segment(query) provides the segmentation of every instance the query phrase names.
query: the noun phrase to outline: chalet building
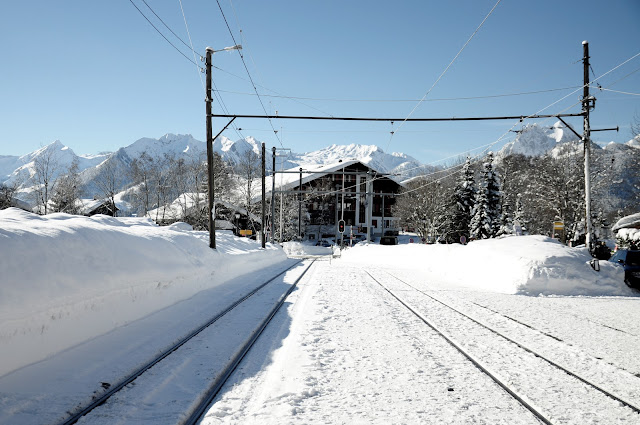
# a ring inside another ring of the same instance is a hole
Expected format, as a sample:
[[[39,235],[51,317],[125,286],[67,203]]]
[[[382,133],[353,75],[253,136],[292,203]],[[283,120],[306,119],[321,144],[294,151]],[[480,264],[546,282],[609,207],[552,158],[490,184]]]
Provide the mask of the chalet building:
[[[276,194],[280,191],[290,194],[296,194],[302,187],[302,212],[305,222],[302,231],[304,240],[333,236],[337,233],[338,220],[344,219],[345,224],[345,234],[366,235],[368,228],[372,238],[381,236],[387,231],[398,231],[398,219],[392,215],[392,208],[395,203],[395,199],[402,186],[384,174],[377,171],[359,161],[351,160],[323,166],[306,167],[289,169],[280,174],[276,171]],[[267,190],[272,189],[270,180],[267,184]]]

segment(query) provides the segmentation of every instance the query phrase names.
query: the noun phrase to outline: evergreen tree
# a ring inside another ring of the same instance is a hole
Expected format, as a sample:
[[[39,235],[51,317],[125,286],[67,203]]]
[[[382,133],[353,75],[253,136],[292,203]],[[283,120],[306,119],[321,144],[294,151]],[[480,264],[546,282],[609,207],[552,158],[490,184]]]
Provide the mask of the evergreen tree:
[[[461,236],[470,237],[470,224],[474,208],[476,191],[474,173],[471,167],[471,159],[467,157],[460,176],[458,183],[454,189],[452,197],[450,219],[447,225],[449,229],[448,241],[455,242],[459,241]]]
[[[503,200],[501,208],[502,214],[501,212],[499,223],[500,223],[498,231],[496,236],[510,235],[514,233],[513,224],[513,219],[511,211],[511,206],[507,200]]]
[[[470,227],[471,237],[475,239],[485,239],[495,237],[498,233],[500,226],[501,207],[500,204],[500,185],[497,173],[493,168],[493,153],[490,152],[483,166],[483,171],[482,180],[476,195],[474,212],[471,220]]]
[[[3,183],[0,183],[0,210],[3,209],[9,208],[13,206],[13,201],[14,195],[16,191],[16,186],[9,186]]]
[[[524,214],[524,210],[521,197],[522,198],[521,194],[517,194],[516,199],[516,204],[514,213],[513,220],[514,225],[519,225],[521,230],[523,234],[527,231],[527,221]],[[514,231],[518,230],[514,228]]]

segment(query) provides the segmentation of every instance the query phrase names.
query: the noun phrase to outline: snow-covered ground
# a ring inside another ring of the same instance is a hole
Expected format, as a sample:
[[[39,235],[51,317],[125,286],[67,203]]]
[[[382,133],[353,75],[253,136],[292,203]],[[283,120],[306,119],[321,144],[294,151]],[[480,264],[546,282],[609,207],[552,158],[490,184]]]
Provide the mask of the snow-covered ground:
[[[12,208],[0,211],[0,359],[0,376],[21,367],[41,360],[77,344],[125,325],[238,276],[257,271],[287,259],[282,249],[270,245],[263,251],[259,243],[245,238],[237,238],[229,233],[217,233],[217,251],[208,248],[208,232],[193,232],[185,222],[161,228],[147,218],[114,218],[106,216],[83,217],[64,214],[38,215]]]
[[[370,276],[395,286],[394,275],[485,321],[498,324],[510,335],[577,368],[596,382],[640,406],[640,293],[625,286],[619,266],[601,261],[599,273],[592,269],[585,249],[568,248],[547,237],[527,236],[473,242],[465,246],[406,243],[396,246],[361,244],[316,262],[209,411],[203,423],[537,423],[530,414],[454,353],[453,349],[390,300]],[[216,252],[208,248],[208,233],[192,231],[185,223],[162,228],[143,218],[78,217],[61,214],[39,216],[10,208],[0,214],[0,424],[55,422],[55,411],[63,412],[85,399],[71,396],[117,377],[189,329],[261,280],[293,264],[286,256],[331,254],[331,249],[290,243],[261,250],[258,243],[218,232]],[[512,383],[543,406],[551,399],[550,415],[564,423],[619,423],[640,423],[640,416],[616,405],[602,407],[591,417],[578,401],[565,409],[554,398],[561,400],[574,389],[559,382],[551,390],[524,378],[532,360],[499,367],[516,373]],[[491,363],[493,352],[504,352],[472,325],[459,325],[425,304],[425,310],[458,340],[468,340],[471,349]],[[159,411],[173,405],[166,388],[162,404],[145,406]],[[218,340],[206,346],[225,347]],[[84,367],[73,375],[74,366]]]

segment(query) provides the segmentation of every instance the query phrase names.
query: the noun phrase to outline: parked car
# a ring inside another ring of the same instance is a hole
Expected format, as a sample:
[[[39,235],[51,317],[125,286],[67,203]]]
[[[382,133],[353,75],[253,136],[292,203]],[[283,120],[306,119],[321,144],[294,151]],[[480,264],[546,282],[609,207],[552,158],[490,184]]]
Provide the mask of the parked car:
[[[638,288],[640,289],[640,250],[630,250],[620,249],[614,253],[610,260],[611,261],[621,265],[624,267],[625,277],[625,282],[628,286]]]
[[[383,245],[397,245],[398,243],[398,237],[396,236],[382,236],[380,239],[380,244]]]

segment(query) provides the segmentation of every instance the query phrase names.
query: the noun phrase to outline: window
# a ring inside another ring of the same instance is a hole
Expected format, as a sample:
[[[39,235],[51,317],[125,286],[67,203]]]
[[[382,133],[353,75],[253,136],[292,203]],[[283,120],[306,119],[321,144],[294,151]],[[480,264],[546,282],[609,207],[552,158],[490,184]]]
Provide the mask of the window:
[[[627,254],[625,263],[630,266],[640,266],[640,251],[627,251]]]

